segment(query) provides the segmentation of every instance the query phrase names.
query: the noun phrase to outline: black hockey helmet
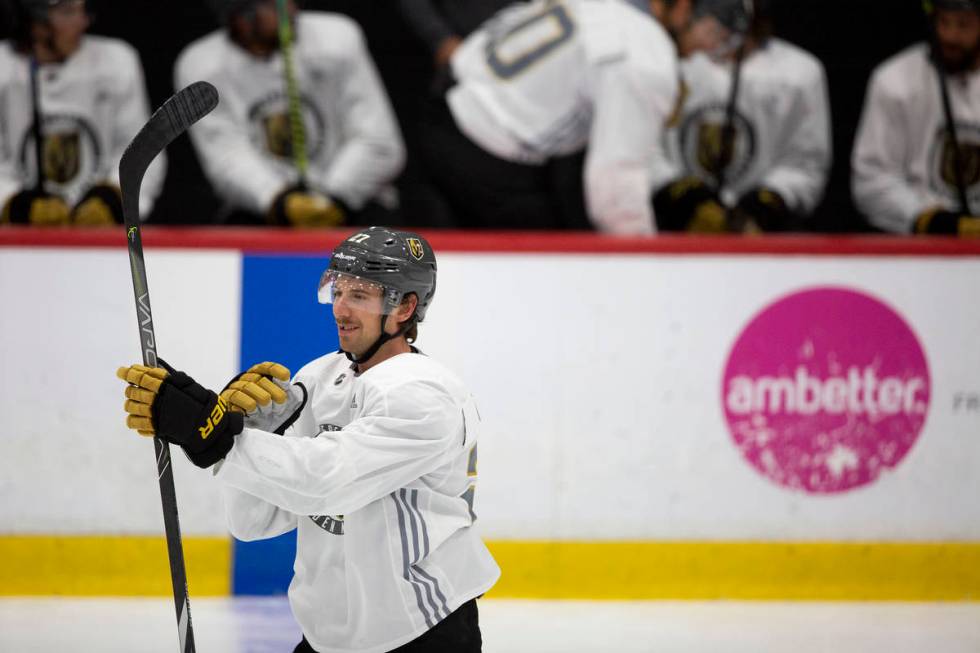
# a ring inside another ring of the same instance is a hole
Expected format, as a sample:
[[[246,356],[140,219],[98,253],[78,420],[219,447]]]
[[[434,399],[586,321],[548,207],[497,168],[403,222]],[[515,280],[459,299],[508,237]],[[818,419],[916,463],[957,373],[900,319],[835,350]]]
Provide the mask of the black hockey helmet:
[[[262,0],[209,0],[208,4],[218,19],[222,24],[226,24],[235,14],[247,11]]]
[[[958,11],[975,11],[980,13],[980,0],[932,0],[933,5],[938,9]]]
[[[437,264],[433,249],[422,236],[411,232],[398,231],[382,227],[370,227],[352,235],[334,249],[329,264],[320,281],[319,296],[321,303],[329,303],[332,284],[340,275],[349,275],[381,286],[384,294],[384,314],[388,313],[396,308],[405,296],[411,293],[416,294],[418,301],[414,316],[416,321],[421,322],[433,298],[436,287]]]
[[[755,11],[754,0],[694,0],[694,10],[696,18],[710,15],[717,19],[724,27],[736,33],[744,33],[748,31],[752,23]]]
[[[79,0],[14,0],[18,10],[22,13],[24,18],[33,21],[46,21],[48,18],[48,11],[60,5],[72,2],[76,2]]]

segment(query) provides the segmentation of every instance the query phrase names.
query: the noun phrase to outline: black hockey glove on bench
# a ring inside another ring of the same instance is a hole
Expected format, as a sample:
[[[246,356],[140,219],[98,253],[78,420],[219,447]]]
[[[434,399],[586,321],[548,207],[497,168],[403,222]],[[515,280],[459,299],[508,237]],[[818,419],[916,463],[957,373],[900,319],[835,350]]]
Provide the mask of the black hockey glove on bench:
[[[225,457],[234,444],[234,437],[243,430],[243,414],[232,409],[233,405],[228,400],[201,386],[185,373],[172,369],[160,359],[163,369],[136,365],[117,369],[117,376],[130,384],[125,391],[126,400],[124,407],[127,414],[127,426],[146,436],[156,436],[182,447],[192,462],[198,467],[207,468]]]

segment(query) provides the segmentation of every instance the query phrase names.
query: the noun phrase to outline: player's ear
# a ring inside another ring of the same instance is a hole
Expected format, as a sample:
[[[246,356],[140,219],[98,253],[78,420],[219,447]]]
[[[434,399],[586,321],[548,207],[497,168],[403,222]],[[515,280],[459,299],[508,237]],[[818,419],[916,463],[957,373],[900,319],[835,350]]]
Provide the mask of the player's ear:
[[[418,303],[418,296],[414,293],[408,293],[402,300],[397,310],[397,321],[400,323],[411,318],[415,311]]]

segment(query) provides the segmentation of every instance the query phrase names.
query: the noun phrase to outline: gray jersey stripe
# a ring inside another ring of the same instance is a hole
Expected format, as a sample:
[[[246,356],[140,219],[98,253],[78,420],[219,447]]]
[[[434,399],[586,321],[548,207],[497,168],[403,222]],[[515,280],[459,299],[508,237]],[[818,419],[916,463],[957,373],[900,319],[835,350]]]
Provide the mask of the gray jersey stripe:
[[[418,490],[412,490],[411,497],[411,505],[414,509],[416,515],[421,526],[422,535],[423,551],[422,557],[428,556],[429,552],[429,541],[426,524],[421,512],[418,507]]]
[[[423,536],[425,555],[428,555],[429,549],[429,544],[426,523],[418,506],[418,490],[412,490],[412,497],[411,506],[420,523]],[[445,597],[439,588],[437,580],[420,568],[416,568],[420,576],[430,581],[435,592],[442,604],[443,613],[442,618],[444,618],[450,614],[447,606]],[[437,617],[439,612],[437,608]]]
[[[427,627],[430,628],[435,625],[433,620],[424,604],[418,581],[413,576],[410,572],[410,567],[408,553],[408,541],[404,514],[396,492],[391,495],[396,506],[402,551],[403,563],[403,577],[411,584],[417,601],[417,605],[426,622]]]
[[[416,556],[409,566],[414,576],[424,589],[429,604],[434,614],[438,617],[439,612],[439,608],[436,602],[433,590],[431,586],[417,575],[417,567],[414,565],[419,562],[420,558],[419,554],[418,526],[417,522],[420,518],[411,507],[408,498],[408,491],[402,488],[399,493],[403,504],[407,512],[412,529],[414,551],[416,552]]]
[[[409,512],[413,542],[413,556],[410,563],[415,564],[421,559],[421,554],[419,546],[419,532],[416,517],[414,513],[411,509],[407,490],[403,488],[399,491],[402,503]]]
[[[431,582],[442,605],[441,614],[440,620],[450,615],[450,612],[445,597],[439,588],[437,580],[419,567],[414,570],[421,576]],[[437,618],[440,612],[437,609]]]

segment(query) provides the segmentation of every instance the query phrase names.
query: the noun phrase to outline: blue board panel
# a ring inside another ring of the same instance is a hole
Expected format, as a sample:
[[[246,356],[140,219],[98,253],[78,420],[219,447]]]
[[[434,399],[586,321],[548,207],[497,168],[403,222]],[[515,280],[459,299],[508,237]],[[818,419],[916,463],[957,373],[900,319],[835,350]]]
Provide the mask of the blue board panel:
[[[241,370],[261,361],[275,361],[286,365],[294,374],[307,362],[338,348],[336,331],[329,306],[317,303],[316,292],[319,280],[328,260],[326,256],[276,256],[246,255],[243,259],[241,334]],[[247,543],[235,541],[232,590],[234,594],[261,595],[285,593],[292,575],[292,567],[295,554],[295,531],[273,539]]]

